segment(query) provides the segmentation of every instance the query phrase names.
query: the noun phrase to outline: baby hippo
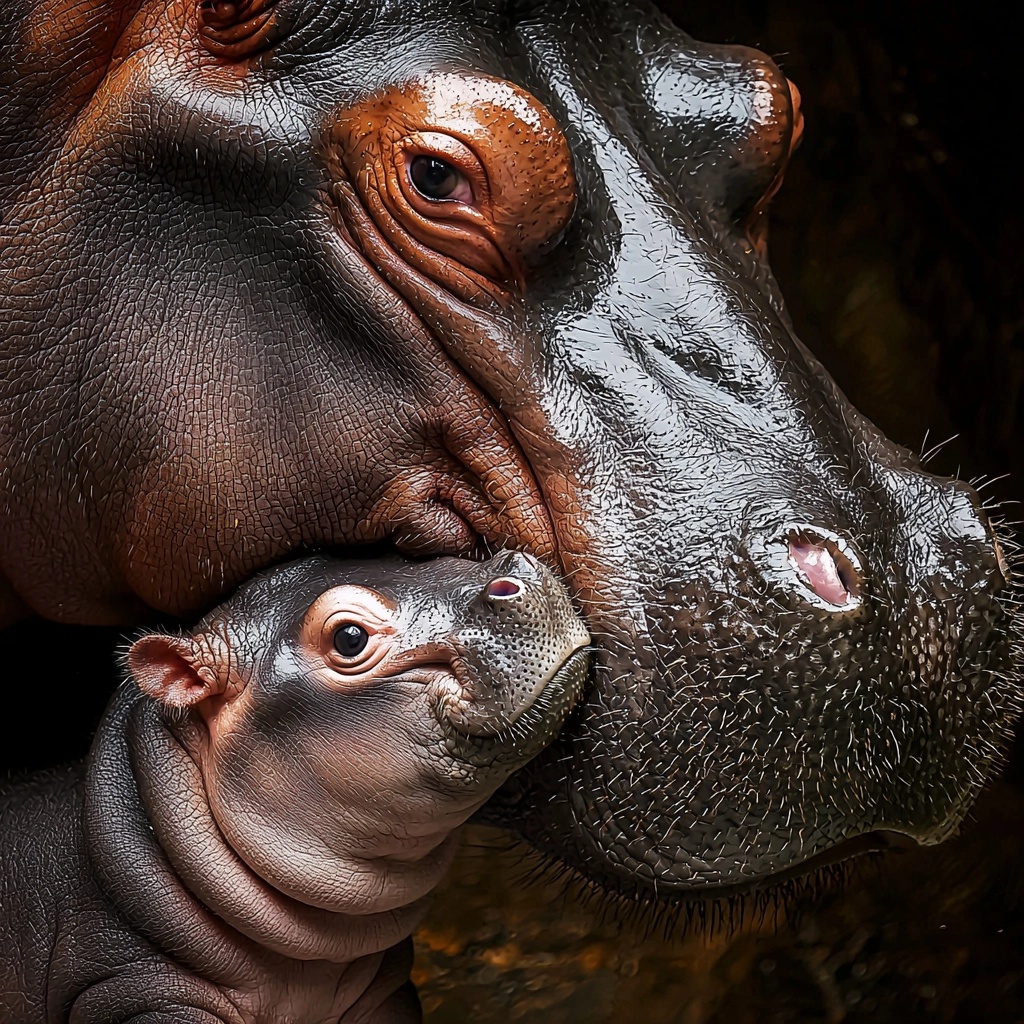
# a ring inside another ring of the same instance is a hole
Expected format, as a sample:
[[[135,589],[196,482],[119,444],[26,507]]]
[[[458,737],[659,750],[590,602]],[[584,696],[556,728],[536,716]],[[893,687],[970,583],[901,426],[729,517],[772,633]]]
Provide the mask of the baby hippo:
[[[109,705],[86,764],[39,775],[0,789],[0,1019],[5,1024],[320,1024],[419,1020],[418,1002],[408,980],[412,932],[453,854],[457,829],[516,770],[552,740],[579,694],[586,672],[588,635],[556,578],[529,555],[504,554],[484,563],[447,558],[421,564],[344,562],[316,556],[258,575],[187,635],[150,634],[135,640],[126,656],[129,678]]]

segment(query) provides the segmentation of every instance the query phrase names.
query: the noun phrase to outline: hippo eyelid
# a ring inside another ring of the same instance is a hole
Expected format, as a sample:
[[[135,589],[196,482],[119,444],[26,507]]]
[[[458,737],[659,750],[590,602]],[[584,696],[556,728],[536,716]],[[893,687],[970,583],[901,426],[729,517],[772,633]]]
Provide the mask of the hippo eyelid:
[[[392,621],[397,607],[395,602],[378,591],[366,586],[351,584],[343,584],[328,589],[315,600],[307,613],[307,617],[333,618],[340,613],[350,613],[368,626],[380,627]]]
[[[409,262],[421,274],[465,302],[507,302],[511,293],[527,288],[527,266],[565,230],[575,205],[575,180],[569,143],[555,118],[536,97],[507,80],[480,74],[457,72],[432,74],[388,88],[335,115],[327,127],[325,155],[335,182],[330,194],[348,235],[373,263],[385,252],[389,260]],[[433,170],[440,183],[435,190],[427,176],[417,177],[412,171],[419,156],[440,162]],[[416,308],[421,300],[405,297]],[[444,164],[452,170],[446,179]]]

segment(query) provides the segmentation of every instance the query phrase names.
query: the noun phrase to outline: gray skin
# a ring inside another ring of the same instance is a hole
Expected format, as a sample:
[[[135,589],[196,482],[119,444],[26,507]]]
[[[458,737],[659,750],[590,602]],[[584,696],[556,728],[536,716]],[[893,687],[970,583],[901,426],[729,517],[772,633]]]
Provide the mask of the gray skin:
[[[10,619],[30,611],[69,622],[135,622],[152,613],[196,615],[253,572],[311,547],[461,554],[514,546],[557,564],[584,613],[597,647],[591,687],[568,731],[489,805],[485,814],[609,891],[651,900],[727,895],[901,836],[927,845],[951,835],[994,768],[1015,716],[1018,691],[1006,565],[972,488],[931,474],[858,415],[793,332],[765,255],[765,210],[800,132],[795,92],[763,53],[694,42],[645,3],[292,0],[230,4],[144,0],[0,0],[0,503],[0,598]],[[453,137],[499,194],[495,208],[479,200],[466,169],[451,200],[423,195],[368,142],[395,96],[469,97],[460,118],[415,112],[380,137],[451,157]],[[249,15],[257,49],[238,56],[222,22]],[[508,260],[452,225],[495,223]],[[420,210],[407,224],[387,212],[396,195]]]
[[[418,1002],[408,980],[411,934],[455,850],[458,828],[509,775],[551,742],[578,697],[586,675],[588,635],[554,574],[531,557],[512,553],[482,563],[448,558],[418,565],[350,563],[317,557],[261,574],[184,636],[148,634],[135,641],[125,659],[132,674],[110,704],[87,763],[0,788],[0,1018],[6,1024],[333,1024],[418,1021]],[[359,654],[341,653],[335,638],[352,626],[368,631]]]

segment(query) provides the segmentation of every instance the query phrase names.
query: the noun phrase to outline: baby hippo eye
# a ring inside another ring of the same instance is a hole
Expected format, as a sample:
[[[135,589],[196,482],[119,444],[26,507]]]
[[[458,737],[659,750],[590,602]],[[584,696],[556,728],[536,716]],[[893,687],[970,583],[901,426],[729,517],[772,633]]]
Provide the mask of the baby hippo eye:
[[[337,628],[334,634],[334,646],[337,652],[344,657],[354,657],[360,654],[366,647],[369,639],[369,635],[366,629],[357,623],[347,622]]]
[[[416,190],[424,197],[431,200],[462,199],[462,195],[455,194],[471,191],[467,179],[456,167],[446,161],[434,156],[420,155],[413,158],[409,166],[409,176]]]

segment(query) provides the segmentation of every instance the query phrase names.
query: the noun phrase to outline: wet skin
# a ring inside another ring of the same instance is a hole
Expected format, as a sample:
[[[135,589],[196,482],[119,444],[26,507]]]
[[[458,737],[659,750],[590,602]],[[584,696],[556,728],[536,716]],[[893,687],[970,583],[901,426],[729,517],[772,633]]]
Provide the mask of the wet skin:
[[[643,5],[405,5],[358,14],[336,4],[156,5],[116,10],[55,4],[10,18],[5,40],[4,219],[0,424],[7,519],[0,551],[11,617],[26,609],[73,622],[129,621],[152,608],[179,616],[207,606],[252,571],[310,545],[392,544],[408,554],[462,553],[499,544],[531,551],[563,571],[598,645],[589,695],[563,737],[489,804],[486,814],[611,891],[670,899],[740,890],[897,835],[932,844],[954,830],[993,768],[1014,717],[1017,691],[1004,563],[972,489],[931,475],[856,413],[793,334],[766,261],[765,211],[801,130],[797,93],[762,53],[695,43]]]
[[[424,564],[345,562],[316,556],[257,576],[186,635],[147,634],[134,641],[125,658],[131,676],[107,710],[87,764],[0,787],[0,1014],[5,1024],[242,1024],[388,1024],[421,1019],[408,976],[408,939],[456,850],[458,827],[514,772],[552,740],[579,697],[587,674],[589,637],[557,578],[529,555],[509,552],[484,563],[444,558]]]

